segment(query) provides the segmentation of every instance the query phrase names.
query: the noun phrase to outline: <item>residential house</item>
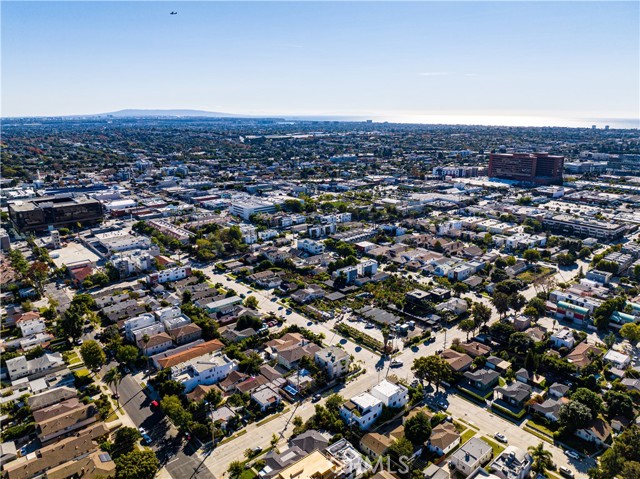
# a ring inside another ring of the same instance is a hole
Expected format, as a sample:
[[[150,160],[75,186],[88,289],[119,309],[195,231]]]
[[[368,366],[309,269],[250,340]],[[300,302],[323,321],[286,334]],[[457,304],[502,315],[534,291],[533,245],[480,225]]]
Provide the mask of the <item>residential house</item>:
[[[570,349],[574,347],[575,343],[575,339],[572,330],[566,327],[562,327],[556,332],[550,336],[550,341],[552,346],[556,348],[566,348]]]
[[[517,371],[516,370],[515,377],[516,381],[523,382],[521,383],[527,384],[531,382],[534,378],[532,377],[535,376],[531,374],[524,368],[522,368]]]
[[[435,464],[430,464],[423,472],[424,479],[450,479],[450,474],[448,470]],[[386,477],[386,476],[378,478],[378,477],[374,475],[372,479],[395,479],[395,475],[390,478]]]
[[[371,465],[366,461],[350,442],[343,438],[326,448],[323,453],[334,465],[334,473],[336,478],[347,479],[358,479],[372,469]],[[312,478],[316,479],[326,476],[313,474]],[[297,479],[302,479],[308,476],[298,476]],[[315,454],[319,451],[317,451],[311,454]],[[290,476],[284,476],[283,479]]]
[[[472,341],[465,343],[461,343],[460,345],[467,355],[468,354],[470,357],[475,358],[479,356],[485,356],[491,353],[492,349],[491,346],[483,344],[477,341]]]
[[[445,349],[440,355],[451,367],[454,372],[464,372],[469,369],[473,362],[472,358],[465,353],[461,353],[452,349]]]
[[[16,321],[16,325],[21,331],[22,337],[26,337],[40,333],[44,333],[46,330],[46,325],[44,319],[36,312],[30,311],[19,316]]]
[[[248,375],[236,370],[230,372],[228,376],[218,384],[221,389],[226,393],[233,393],[235,390],[237,385],[242,382],[246,380],[249,376]]]
[[[148,337],[148,340],[145,344],[144,337],[140,338],[137,343],[138,347],[145,356],[149,356],[161,353],[173,347],[173,342],[171,337],[166,332],[162,332]]]
[[[155,332],[160,332],[164,330],[164,328],[161,323],[157,322],[155,316],[150,313],[146,313],[124,321],[124,325],[125,335],[130,341],[134,341],[134,332],[147,327],[155,325],[162,327],[160,331]]]
[[[77,396],[77,389],[65,386],[55,387],[57,388],[48,389],[40,393],[32,395],[27,398],[27,403],[32,411],[35,411]]]
[[[102,479],[115,478],[116,472],[116,466],[109,454],[98,450],[88,455],[80,457],[48,470],[46,473],[46,479],[67,479],[81,477],[84,479]]]
[[[36,424],[36,433],[43,444],[47,444],[56,439],[68,436],[75,431],[97,421],[97,407],[93,404],[83,404],[76,398],[71,398],[61,402],[41,409],[33,412],[33,417]]]
[[[18,452],[14,441],[8,441],[0,444],[0,464],[4,465],[5,464],[14,460],[18,458],[17,454]]]
[[[427,445],[430,450],[441,456],[447,454],[454,449],[460,444],[461,437],[453,424],[445,421],[434,427],[428,440]]]
[[[468,308],[468,304],[464,299],[460,298],[452,298],[447,301],[436,305],[436,310],[441,312],[445,311],[449,311],[455,315],[460,315],[467,312]]]
[[[231,342],[237,342],[251,337],[256,335],[257,331],[252,328],[247,328],[243,330],[236,330],[229,327],[222,331],[221,336]]]
[[[283,282],[279,275],[269,270],[268,270],[248,275],[248,279],[254,283],[258,286],[264,288],[269,289],[278,287]]]
[[[383,402],[369,393],[365,392],[358,395],[347,401],[342,405],[340,413],[343,418],[348,424],[355,423],[362,430],[367,430],[375,421],[381,415]]]
[[[295,437],[290,439],[290,443],[293,447],[297,447],[310,454],[316,450],[324,450],[329,444],[329,440],[316,430],[310,429]]]
[[[323,348],[315,353],[315,363],[320,367],[326,371],[329,379],[333,379],[337,377],[341,377],[347,374],[349,370],[351,360],[351,356],[343,349],[335,346],[329,346],[331,347]]]
[[[227,406],[221,406],[209,414],[209,417],[212,423],[223,429],[226,429],[227,424],[235,418],[237,417],[236,413]]]
[[[171,330],[169,333],[174,342],[178,345],[188,344],[201,338],[202,334],[202,329],[196,323],[191,323]]]
[[[535,403],[530,406],[531,411],[539,414],[549,421],[552,422],[557,422],[559,418],[559,412],[562,405],[568,402],[568,398],[551,398],[551,397],[540,403]]]
[[[531,397],[532,389],[530,385],[517,381],[513,381],[513,382],[503,387],[499,387],[495,388],[494,393],[497,400],[501,400],[514,407],[520,408],[524,406],[525,402]]]
[[[298,462],[309,454],[297,446],[293,446],[281,453],[277,449],[273,449],[263,456],[264,466],[259,472],[258,476],[262,479],[271,479],[277,476],[279,472],[291,465]]]
[[[473,437],[464,444],[451,455],[449,463],[451,467],[465,477],[470,475],[475,470],[482,467],[491,459],[492,453],[492,448],[490,445],[478,438]]]
[[[496,356],[489,356],[486,361],[485,366],[486,368],[494,370],[502,374],[506,372],[507,370],[511,368],[512,364],[511,362]]]
[[[40,476],[47,471],[67,462],[85,455],[98,449],[97,439],[108,434],[109,430],[104,423],[100,422],[92,425],[80,431],[76,434],[46,446],[19,458],[12,462],[3,464],[3,476],[7,479],[29,479]]]
[[[220,312],[238,304],[242,303],[243,299],[238,296],[232,296],[217,300],[209,303],[205,305],[205,309],[209,314],[216,313]]]
[[[216,351],[182,362],[171,367],[171,378],[176,381],[185,386],[185,392],[189,392],[199,384],[209,385],[217,383],[225,378],[234,370],[238,368],[238,361],[229,358],[220,351]]]
[[[464,375],[470,387],[483,392],[487,392],[497,384],[499,380],[500,374],[495,371],[484,368],[474,371],[468,371],[464,373]]]
[[[273,388],[266,384],[264,384],[253,391],[250,396],[252,401],[256,403],[262,412],[275,407],[281,403],[282,399],[281,397]]]
[[[592,363],[592,357],[601,355],[603,352],[601,349],[589,344],[585,341],[577,345],[566,357],[567,360],[575,365],[577,368],[579,370],[588,365]]]
[[[388,449],[395,440],[395,438],[393,437],[375,432],[371,432],[363,435],[359,443],[360,450],[370,458],[375,459],[387,453]]]
[[[533,458],[528,452],[514,446],[509,446],[497,456],[491,464],[489,468],[491,472],[501,479],[525,479],[529,478],[533,462]]]
[[[205,399],[205,396],[212,390],[218,390],[219,393],[222,394],[224,393],[220,387],[216,384],[211,385],[197,385],[190,393],[186,394],[188,401],[195,402],[199,402]]]
[[[316,353],[322,349],[314,343],[308,343],[302,346],[295,346],[278,351],[277,363],[289,370],[296,368],[299,361],[304,357],[310,358],[310,359],[314,358]]]
[[[611,436],[612,429],[608,422],[598,417],[590,422],[587,426],[576,430],[574,434],[585,441],[594,443],[600,446],[602,446],[608,442]]]
[[[559,399],[563,397],[570,391],[570,387],[565,384],[555,382],[549,388],[548,393],[551,398]]]
[[[625,370],[631,363],[631,359],[628,355],[618,352],[614,350],[609,350],[604,356],[603,358],[605,362],[610,364],[614,367],[620,370]]]
[[[20,356],[7,360],[5,364],[12,381],[22,378],[27,377],[31,379],[36,379],[45,375],[65,368],[65,364],[63,359],[61,353],[47,353],[42,356],[29,360],[24,356]]]
[[[272,476],[275,479],[332,479],[338,477],[336,471],[337,465],[323,454],[319,450],[308,454],[279,471],[276,475]]]
[[[307,303],[316,299],[324,298],[325,292],[319,285],[312,284],[306,288],[298,290],[292,293],[291,297],[296,303],[303,304]]]

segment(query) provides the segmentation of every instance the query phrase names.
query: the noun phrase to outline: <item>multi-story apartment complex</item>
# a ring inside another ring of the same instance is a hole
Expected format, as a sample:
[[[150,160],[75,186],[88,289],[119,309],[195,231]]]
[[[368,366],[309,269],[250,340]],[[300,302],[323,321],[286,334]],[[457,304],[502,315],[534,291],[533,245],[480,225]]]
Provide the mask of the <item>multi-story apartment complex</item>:
[[[324,244],[314,240],[306,238],[297,240],[297,248],[302,251],[304,251],[312,255],[322,254],[325,250]]]
[[[189,392],[199,385],[212,385],[226,378],[230,373],[238,368],[238,362],[229,358],[220,351],[218,351],[192,359],[176,365],[171,368],[171,378],[185,386],[185,392]]]
[[[488,176],[496,178],[511,180],[529,184],[562,184],[562,175],[564,164],[564,157],[560,156],[553,156],[546,153],[492,153],[490,156]]]
[[[355,423],[361,430],[365,430],[369,428],[381,414],[383,402],[369,393],[365,392],[354,397],[350,400],[345,402],[342,406],[340,414],[348,424]]]
[[[177,281],[185,278],[191,275],[191,267],[175,267],[173,268],[167,269],[156,272],[149,275],[148,278],[149,283],[153,284],[157,283],[161,284],[163,283]]]

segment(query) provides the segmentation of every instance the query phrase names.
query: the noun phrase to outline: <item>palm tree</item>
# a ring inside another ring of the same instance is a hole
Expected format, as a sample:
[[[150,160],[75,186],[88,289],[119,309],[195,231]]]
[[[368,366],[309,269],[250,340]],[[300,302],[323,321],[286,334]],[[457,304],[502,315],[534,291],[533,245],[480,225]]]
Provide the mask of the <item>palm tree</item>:
[[[147,353],[147,346],[150,339],[150,337],[148,334],[144,334],[141,339],[144,345],[145,355],[145,357],[147,361],[147,367],[148,365],[148,358],[149,360]]]
[[[383,354],[387,355],[387,349],[388,343],[390,336],[390,331],[389,326],[385,324],[385,325],[382,326],[381,331],[383,338],[384,345]]]
[[[544,445],[541,441],[537,446],[529,446],[528,450],[532,457],[533,461],[532,470],[537,473],[543,474],[545,470],[551,468],[553,464],[552,459],[552,455],[550,451],[544,449]]]
[[[109,386],[114,385],[115,389],[115,395],[117,403],[119,404],[118,395],[118,386],[122,379],[122,375],[117,367],[113,367],[106,373],[103,379],[105,383]]]

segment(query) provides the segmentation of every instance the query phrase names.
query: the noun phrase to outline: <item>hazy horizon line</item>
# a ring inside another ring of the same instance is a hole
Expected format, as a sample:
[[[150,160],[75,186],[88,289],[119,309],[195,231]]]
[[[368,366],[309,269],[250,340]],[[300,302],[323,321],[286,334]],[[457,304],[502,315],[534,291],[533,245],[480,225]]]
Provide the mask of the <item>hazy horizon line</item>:
[[[576,117],[544,115],[482,114],[462,114],[440,113],[423,114],[415,113],[376,114],[350,113],[289,114],[277,113],[262,114],[248,113],[232,113],[191,108],[127,108],[108,112],[84,114],[66,114],[14,115],[8,116],[0,115],[0,119],[59,118],[73,119],[103,117],[129,111],[137,111],[141,114],[124,115],[115,118],[134,118],[173,117],[177,119],[194,118],[261,119],[305,120],[355,122],[363,122],[369,120],[376,123],[387,123],[433,125],[448,125],[514,127],[591,128],[594,124],[600,128],[607,126],[614,129],[640,129],[640,118],[624,117]],[[189,115],[172,114],[168,112],[193,112]],[[154,114],[154,112],[167,112],[167,114]]]

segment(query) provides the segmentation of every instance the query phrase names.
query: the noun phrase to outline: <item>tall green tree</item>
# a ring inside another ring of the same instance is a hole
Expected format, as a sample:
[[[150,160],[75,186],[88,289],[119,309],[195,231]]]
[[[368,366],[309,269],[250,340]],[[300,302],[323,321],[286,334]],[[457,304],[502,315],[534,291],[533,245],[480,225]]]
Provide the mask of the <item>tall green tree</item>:
[[[509,297],[504,293],[497,292],[499,293],[495,293],[492,299],[492,303],[501,317],[504,317],[509,309]]]
[[[474,323],[478,329],[488,323],[491,319],[492,311],[490,307],[480,302],[476,302],[473,306],[471,311]]]
[[[469,333],[475,330],[476,326],[476,325],[473,319],[466,319],[462,321],[461,321],[458,326],[459,327],[461,331],[466,332],[466,340],[469,341]]]
[[[116,479],[153,479],[159,468],[159,462],[154,452],[150,450],[141,451],[135,450],[119,457],[115,460],[116,466]]]
[[[432,430],[429,417],[424,412],[420,411],[412,417],[406,420],[404,426],[405,437],[415,446],[418,447],[424,445],[429,438]]]
[[[432,383],[436,385],[436,390],[439,389],[440,382],[449,380],[452,376],[451,366],[441,357],[436,355],[415,358],[411,369],[416,377],[421,381],[427,381],[431,385]]]
[[[163,411],[178,428],[186,428],[193,419],[191,413],[184,408],[180,399],[176,396],[172,395],[168,395],[161,400],[160,405]]]
[[[112,457],[116,458],[129,453],[134,450],[137,442],[141,436],[138,430],[132,427],[122,426],[116,432],[114,438],[114,443],[112,451]]]
[[[101,366],[105,364],[106,359],[106,355],[104,351],[100,345],[94,340],[86,340],[80,348],[80,354],[85,365],[91,370],[100,368]]]

